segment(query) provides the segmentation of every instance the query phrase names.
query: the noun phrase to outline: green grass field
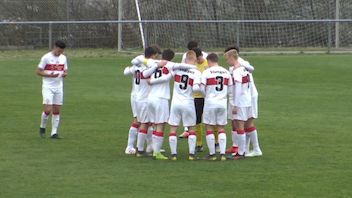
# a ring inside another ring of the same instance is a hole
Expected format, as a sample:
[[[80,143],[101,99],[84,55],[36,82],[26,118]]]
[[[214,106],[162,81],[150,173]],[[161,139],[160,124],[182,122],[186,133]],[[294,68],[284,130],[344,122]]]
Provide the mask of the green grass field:
[[[66,51],[70,61],[69,75],[65,82],[65,102],[63,106],[60,133],[65,138],[61,140],[41,139],[38,134],[41,109],[41,78],[35,75],[35,68],[45,51],[30,51],[0,52],[0,105],[0,198],[21,197],[76,197],[240,197],[351,197],[352,159],[352,114],[352,57],[348,55],[305,55],[283,56],[245,56],[256,68],[254,75],[260,95],[259,109],[260,117],[257,122],[259,137],[264,157],[239,161],[214,162],[202,161],[190,162],[186,160],[187,146],[185,139],[179,141],[179,160],[175,162],[171,161],[157,161],[147,158],[139,159],[124,154],[131,119],[130,98],[131,80],[122,74],[124,67],[128,65],[132,55],[117,55],[110,51],[97,50],[88,52]],[[168,142],[164,141],[164,148],[168,149]],[[229,144],[231,139],[228,135]]]

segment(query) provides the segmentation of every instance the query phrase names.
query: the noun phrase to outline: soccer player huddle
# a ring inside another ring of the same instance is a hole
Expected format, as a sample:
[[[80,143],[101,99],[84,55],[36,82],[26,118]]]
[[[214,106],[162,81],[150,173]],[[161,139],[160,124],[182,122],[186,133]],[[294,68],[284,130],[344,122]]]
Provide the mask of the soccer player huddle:
[[[199,159],[196,154],[203,151],[203,129],[205,125],[205,140],[210,154],[205,158],[210,161],[231,159],[236,160],[263,155],[259,145],[257,131],[253,121],[258,117],[258,110],[257,106],[258,94],[252,74],[254,67],[248,62],[239,57],[239,50],[236,46],[227,48],[224,55],[228,68],[223,67],[218,64],[220,58],[214,53],[207,54],[200,49],[197,42],[191,41],[187,45],[188,50],[183,56],[181,63],[172,62],[175,54],[171,49],[165,49],[162,53],[158,46],[154,45],[145,48],[144,55],[137,56],[131,61],[132,65],[124,69],[124,75],[132,77],[131,105],[133,114],[133,120],[129,131],[127,148],[125,154],[134,154],[138,157],[151,156],[158,160],[177,160],[177,129],[181,122],[186,131],[178,137],[188,139],[188,160],[194,160]],[[169,126],[169,143],[171,154],[168,158],[162,152],[166,122]],[[227,135],[224,129],[230,119],[232,126],[232,146],[226,150]],[[173,80],[173,93],[170,97],[170,84]],[[169,102],[171,98],[171,105],[169,109]]]

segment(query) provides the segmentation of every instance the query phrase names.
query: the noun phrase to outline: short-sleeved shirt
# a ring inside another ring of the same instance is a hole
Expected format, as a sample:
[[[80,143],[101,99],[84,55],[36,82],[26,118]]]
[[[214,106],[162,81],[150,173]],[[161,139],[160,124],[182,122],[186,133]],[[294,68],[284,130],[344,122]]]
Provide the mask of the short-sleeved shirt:
[[[47,74],[51,74],[51,73],[55,74],[59,74],[59,76],[55,78],[51,77],[43,77],[43,82],[42,86],[46,88],[62,88],[63,86],[63,79],[62,75],[68,68],[67,60],[66,56],[62,54],[58,56],[56,56],[51,52],[49,52],[42,57],[40,62],[38,66],[38,68],[42,69]]]

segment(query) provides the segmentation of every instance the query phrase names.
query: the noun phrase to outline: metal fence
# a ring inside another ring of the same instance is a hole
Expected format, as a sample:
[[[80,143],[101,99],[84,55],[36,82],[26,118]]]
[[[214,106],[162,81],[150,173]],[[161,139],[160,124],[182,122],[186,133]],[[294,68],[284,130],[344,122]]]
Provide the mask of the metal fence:
[[[325,51],[336,50],[350,50],[352,46],[352,0],[346,0],[223,0],[199,0],[195,1],[173,0],[36,0],[0,0],[0,49],[42,48],[51,47],[53,40],[60,39],[65,40],[70,48],[116,48],[120,50],[135,49],[153,43],[165,48],[185,48],[186,43],[191,40],[197,40],[202,48],[221,48],[231,45],[236,44],[243,48],[261,51],[272,50],[321,50]]]
[[[145,21],[132,20],[116,21],[118,20],[92,21],[50,21],[18,22],[0,22],[0,26],[3,31],[0,40],[1,49],[36,48],[51,47],[53,41],[58,39],[65,40],[70,48],[117,48],[121,49],[142,48],[142,42],[138,24],[143,24],[146,45],[154,43],[166,48],[185,48],[186,43],[192,39],[198,40],[204,48],[223,48],[229,45],[235,44],[244,48],[253,48],[258,50],[277,49],[297,49],[297,48],[309,50],[316,48],[328,51],[332,49],[348,49],[352,48],[352,19],[341,19],[337,20],[215,20],[143,20]],[[336,33],[337,23],[339,27],[339,43],[336,43]],[[180,29],[185,31],[175,31]],[[121,28],[119,33],[119,24]],[[162,31],[166,29],[169,31]]]

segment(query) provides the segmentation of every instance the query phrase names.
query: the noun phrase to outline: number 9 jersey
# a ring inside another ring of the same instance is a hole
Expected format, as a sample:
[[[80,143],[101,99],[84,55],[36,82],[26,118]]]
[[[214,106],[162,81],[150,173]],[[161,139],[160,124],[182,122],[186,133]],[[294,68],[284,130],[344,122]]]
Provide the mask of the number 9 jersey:
[[[170,115],[168,123],[172,126],[178,126],[182,120],[185,127],[195,126],[196,122],[196,113],[194,103],[194,90],[199,89],[200,84],[201,80],[201,71],[194,69],[177,69],[171,72],[174,77],[174,82],[173,95],[171,105]]]

